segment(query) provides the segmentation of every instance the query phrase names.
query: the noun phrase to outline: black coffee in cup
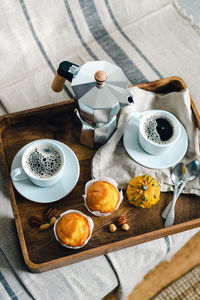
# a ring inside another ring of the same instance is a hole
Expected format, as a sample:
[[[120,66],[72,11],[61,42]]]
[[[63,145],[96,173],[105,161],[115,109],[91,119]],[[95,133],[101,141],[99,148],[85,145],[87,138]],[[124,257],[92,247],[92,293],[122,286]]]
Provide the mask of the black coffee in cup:
[[[159,144],[165,144],[172,141],[174,133],[174,128],[172,122],[167,118],[162,116],[156,115],[152,116],[151,116],[144,121],[143,128],[144,134],[148,140],[152,141]]]
[[[57,150],[50,146],[47,146],[43,145],[41,146],[35,147],[28,152],[26,159],[26,166],[29,171],[29,173],[32,173],[35,177],[40,178],[49,178],[56,174],[59,170],[61,166],[61,159],[60,155]]]

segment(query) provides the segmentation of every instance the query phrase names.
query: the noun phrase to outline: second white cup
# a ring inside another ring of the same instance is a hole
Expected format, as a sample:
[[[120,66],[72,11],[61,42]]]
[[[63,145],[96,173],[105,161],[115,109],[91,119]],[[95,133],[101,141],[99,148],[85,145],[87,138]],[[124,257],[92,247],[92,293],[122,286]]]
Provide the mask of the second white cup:
[[[152,155],[161,155],[171,147],[178,139],[180,137],[181,129],[180,123],[174,115],[166,111],[162,110],[151,110],[144,113],[137,114],[137,118],[139,118],[139,133],[138,131],[139,142],[142,148],[148,153]]]

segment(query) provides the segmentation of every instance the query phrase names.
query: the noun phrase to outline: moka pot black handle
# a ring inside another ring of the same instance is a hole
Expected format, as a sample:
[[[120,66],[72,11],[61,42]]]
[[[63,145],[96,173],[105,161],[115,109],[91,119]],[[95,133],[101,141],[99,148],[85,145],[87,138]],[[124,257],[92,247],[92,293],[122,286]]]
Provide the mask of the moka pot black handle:
[[[64,61],[60,63],[60,64],[57,71],[52,83],[51,87],[53,91],[58,92],[62,91],[64,87],[65,83],[66,79],[67,80],[71,82],[74,76],[78,73],[79,69],[79,67],[78,65],[67,61]]]

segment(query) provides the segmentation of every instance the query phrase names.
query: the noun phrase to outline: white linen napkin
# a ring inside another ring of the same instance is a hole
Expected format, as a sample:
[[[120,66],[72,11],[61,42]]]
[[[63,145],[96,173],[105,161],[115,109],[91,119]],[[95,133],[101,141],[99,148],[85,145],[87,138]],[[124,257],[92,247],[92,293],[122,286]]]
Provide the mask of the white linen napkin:
[[[170,178],[171,168],[159,169],[152,169],[144,167],[133,160],[126,151],[123,144],[123,134],[129,120],[134,111],[138,111],[140,112],[152,109],[159,109],[168,111],[176,116],[185,128],[188,136],[188,148],[184,158],[180,161],[187,163],[195,159],[199,159],[198,129],[197,129],[191,107],[189,92],[187,88],[179,92],[173,92],[166,94],[158,94],[141,89],[137,87],[132,87],[130,90],[134,97],[134,104],[121,109],[121,110],[118,122],[118,127],[107,143],[100,148],[98,150],[95,154],[92,161],[92,176],[95,178],[99,176],[105,176],[113,178],[118,182],[119,188],[125,189],[131,178],[144,174],[148,174],[156,178],[159,183],[162,192],[171,191],[175,188]],[[200,195],[200,180],[199,176],[193,181],[187,183],[183,192]]]

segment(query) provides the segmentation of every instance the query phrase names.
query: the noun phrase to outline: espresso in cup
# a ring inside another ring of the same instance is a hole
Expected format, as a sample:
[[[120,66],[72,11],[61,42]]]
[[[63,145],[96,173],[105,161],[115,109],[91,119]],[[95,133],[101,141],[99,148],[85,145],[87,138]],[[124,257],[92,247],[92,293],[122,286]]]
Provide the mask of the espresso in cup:
[[[58,151],[53,147],[46,145],[40,145],[36,147],[35,147],[29,151],[26,155],[25,164],[26,167],[29,171],[31,173],[36,177],[41,178],[48,178],[55,175],[60,170],[62,162],[61,157]]]
[[[34,184],[40,187],[48,187],[53,185],[57,183],[61,178],[63,174],[65,166],[65,155],[61,147],[57,143],[57,141],[49,139],[40,139],[42,140],[37,140],[26,145],[26,149],[22,156],[21,162],[21,166],[11,171],[11,177],[13,181],[18,181],[28,179]]]
[[[160,110],[152,110],[144,113],[139,114],[139,142],[142,148],[148,153],[154,155],[160,155],[171,147],[178,139],[180,135],[181,129],[180,123],[173,114],[166,111]]]
[[[145,137],[149,140],[158,144],[165,144],[171,142],[173,139],[174,133],[175,131],[173,123],[166,117],[161,116],[157,115],[159,116],[151,116],[145,120],[145,122],[143,124],[143,130]]]

